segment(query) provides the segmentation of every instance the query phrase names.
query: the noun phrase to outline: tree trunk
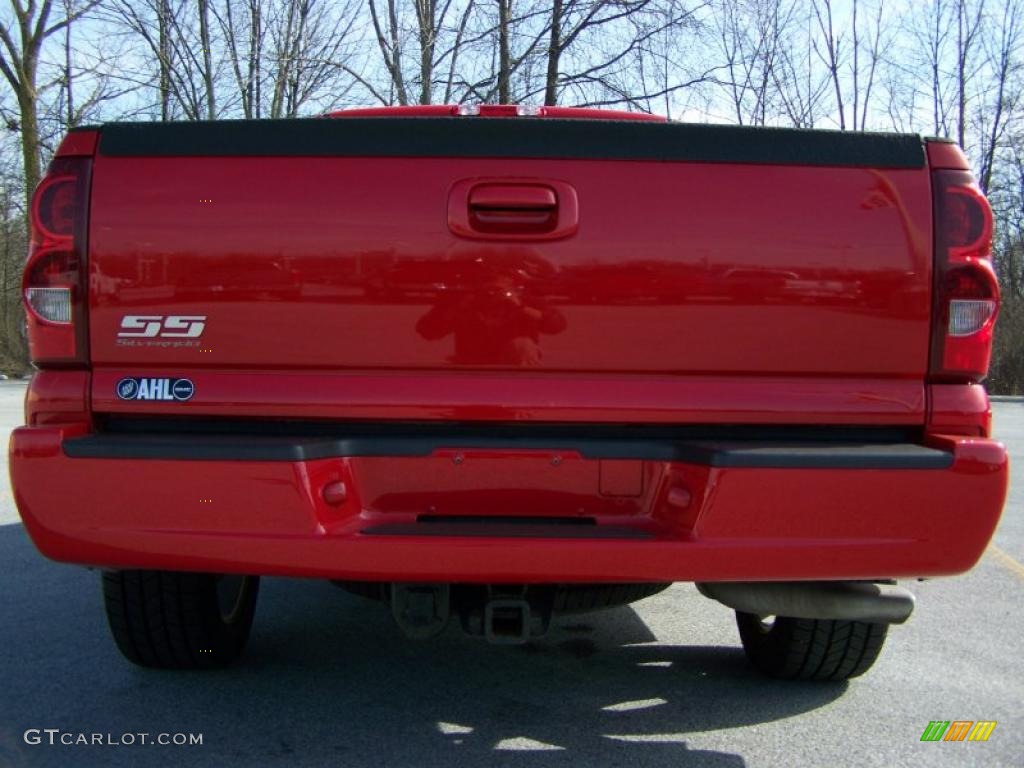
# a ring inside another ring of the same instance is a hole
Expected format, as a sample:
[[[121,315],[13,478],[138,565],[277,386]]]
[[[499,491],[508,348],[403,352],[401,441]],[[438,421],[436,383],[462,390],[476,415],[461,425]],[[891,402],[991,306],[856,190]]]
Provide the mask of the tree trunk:
[[[250,81],[249,79],[250,102],[254,107],[254,115],[258,120],[262,115],[262,100],[261,87],[262,69],[261,65],[262,45],[262,9],[261,0],[251,0],[251,25],[249,63]]]
[[[200,37],[202,48],[204,66],[203,79],[206,95],[207,119],[212,120],[217,118],[214,84],[208,16],[209,12],[209,5],[208,0],[198,0],[198,10],[200,29]]]
[[[436,39],[435,17],[436,11],[436,0],[416,0],[416,6],[418,19],[420,51],[420,71],[421,85],[419,103],[423,105],[431,104],[432,96],[433,61]]]
[[[859,79],[859,56],[860,42],[858,28],[857,9],[857,0],[852,0],[852,46],[853,56],[852,79],[852,98],[853,120],[853,130],[857,130],[857,117],[859,109],[860,86]]]
[[[561,31],[563,4],[563,0],[553,0],[552,7],[550,40],[548,48],[546,82],[544,104],[548,106],[554,106],[557,102],[557,89],[561,48]]]
[[[827,18],[827,30],[823,29],[826,33],[826,41],[829,60],[828,65],[835,95],[840,130],[846,130],[845,113],[845,108],[842,95],[841,79],[839,71],[839,61],[840,57],[839,44],[834,31],[831,0],[824,0]]]
[[[274,79],[274,86],[271,98],[271,107],[270,118],[275,119],[283,116],[283,106],[286,86],[291,70],[295,20],[296,6],[295,2],[290,2],[288,6],[288,10],[284,29],[279,31],[280,37],[277,44],[276,56],[277,60],[277,68]]]
[[[966,81],[966,68],[967,48],[964,33],[964,16],[966,11],[964,0],[960,0],[957,4],[957,74],[958,102],[957,139],[960,147],[965,147]]]
[[[159,75],[159,84],[161,107],[161,121],[170,121],[170,71],[169,53],[170,47],[169,38],[168,21],[170,10],[167,0],[159,0],[157,13],[158,17]]]
[[[511,77],[510,36],[511,0],[498,0],[499,12],[499,61],[498,84],[498,103],[507,104],[511,102],[511,92],[510,81]]]
[[[387,32],[383,27],[377,12],[375,0],[369,0],[369,9],[372,23],[379,48],[386,68],[390,77],[390,85],[393,95],[389,98],[396,99],[400,105],[404,106],[409,103],[402,68],[401,43],[395,0],[387,0]]]
[[[33,193],[41,178],[37,106],[33,87],[31,94],[19,95],[21,137],[24,171],[24,181],[26,200],[26,217],[30,210]]]
[[[71,23],[65,27],[64,51],[65,56],[64,67],[64,74],[66,97],[66,129],[74,128],[75,120],[73,90],[73,86],[71,40]],[[65,17],[69,16],[71,12],[70,0],[65,0]]]

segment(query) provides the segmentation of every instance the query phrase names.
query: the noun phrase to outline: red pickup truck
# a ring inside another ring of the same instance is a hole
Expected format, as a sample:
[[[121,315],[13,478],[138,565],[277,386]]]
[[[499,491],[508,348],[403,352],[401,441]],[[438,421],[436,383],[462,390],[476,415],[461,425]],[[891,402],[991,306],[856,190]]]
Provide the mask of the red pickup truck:
[[[992,215],[957,145],[915,136],[681,124],[616,112],[503,107],[360,110],[307,119],[202,123],[116,123],[74,130],[64,139],[34,197],[24,292],[35,373],[26,399],[26,424],[11,437],[10,467],[17,505],[35,545],[52,559],[100,567],[110,630],[125,657],[146,667],[201,668],[224,665],[239,655],[250,633],[260,574],[322,578],[386,603],[407,634],[429,637],[456,618],[467,632],[500,643],[526,642],[543,635],[555,615],[630,602],[683,580],[736,611],[742,644],[758,670],[783,678],[839,679],[860,675],[876,660],[889,625],[907,620],[914,600],[894,579],[960,574],[980,558],[997,524],[1007,489],[1007,452],[990,437],[990,408],[983,388],[999,296],[990,256]]]

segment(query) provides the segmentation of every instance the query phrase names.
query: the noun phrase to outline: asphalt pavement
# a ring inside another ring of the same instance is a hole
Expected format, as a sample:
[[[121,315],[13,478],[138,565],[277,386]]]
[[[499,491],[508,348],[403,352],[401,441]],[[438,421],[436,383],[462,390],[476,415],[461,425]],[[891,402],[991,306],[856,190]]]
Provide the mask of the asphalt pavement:
[[[417,643],[401,636],[384,608],[317,581],[263,579],[254,635],[243,660],[229,669],[212,673],[157,672],[134,668],[118,655],[104,623],[97,573],[44,560],[27,540],[5,484],[0,490],[0,560],[6,568],[0,597],[0,766],[279,766],[507,766],[644,767],[1024,765],[1024,622],[1020,610],[1024,579],[1024,482],[1015,483],[994,544],[969,575],[906,585],[918,596],[918,608],[906,626],[893,628],[878,664],[862,678],[839,684],[782,683],[760,678],[745,662],[731,612],[682,584],[630,607],[561,620],[545,640],[523,647],[495,647],[464,637],[454,628],[435,640]],[[919,740],[929,720],[997,720],[989,742],[923,743]],[[46,729],[126,740],[124,734],[202,734],[202,745],[110,744],[49,744]],[[995,403],[995,435],[1007,443],[1017,466],[1024,466],[1024,402]],[[20,423],[23,382],[0,382],[0,435]]]

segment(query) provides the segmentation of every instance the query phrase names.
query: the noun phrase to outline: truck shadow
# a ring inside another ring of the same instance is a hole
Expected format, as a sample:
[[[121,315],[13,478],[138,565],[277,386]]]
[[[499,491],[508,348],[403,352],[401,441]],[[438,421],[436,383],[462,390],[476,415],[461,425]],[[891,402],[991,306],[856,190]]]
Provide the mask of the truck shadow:
[[[519,647],[496,647],[465,637],[455,628],[426,643],[402,638],[385,607],[347,594],[324,582],[264,579],[254,634],[244,660],[227,670],[201,674],[141,670],[122,660],[107,634],[96,573],[45,561],[36,553],[20,525],[0,526],[0,556],[7,565],[8,586],[0,595],[3,617],[0,672],[7,684],[0,699],[0,765],[56,765],[141,765],[171,761],[203,766],[240,763],[360,766],[452,765],[545,765],[744,766],[742,755],[688,747],[692,735],[784,719],[828,704],[843,693],[847,685],[782,684],[758,677],[746,664],[740,647],[662,645],[631,607],[560,619],[545,640]],[[56,728],[75,733],[203,733],[202,747],[67,747],[24,744],[23,733],[28,728]]]

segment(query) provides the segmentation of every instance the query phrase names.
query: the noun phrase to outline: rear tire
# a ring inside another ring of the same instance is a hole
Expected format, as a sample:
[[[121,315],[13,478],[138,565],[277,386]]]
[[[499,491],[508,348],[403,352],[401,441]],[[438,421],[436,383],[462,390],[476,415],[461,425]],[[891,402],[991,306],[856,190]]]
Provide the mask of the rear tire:
[[[836,681],[857,677],[867,671],[878,658],[887,634],[888,624],[841,620],[821,620],[786,617],[776,617],[769,624],[756,615],[737,611],[737,622],[744,649],[748,658],[759,671],[769,676],[782,679]]]
[[[102,580],[105,605],[109,626],[119,650],[130,661],[142,667],[169,669],[208,669],[224,667],[240,655],[247,641],[254,617],[259,584],[259,577],[175,572],[126,570],[103,572]]]

